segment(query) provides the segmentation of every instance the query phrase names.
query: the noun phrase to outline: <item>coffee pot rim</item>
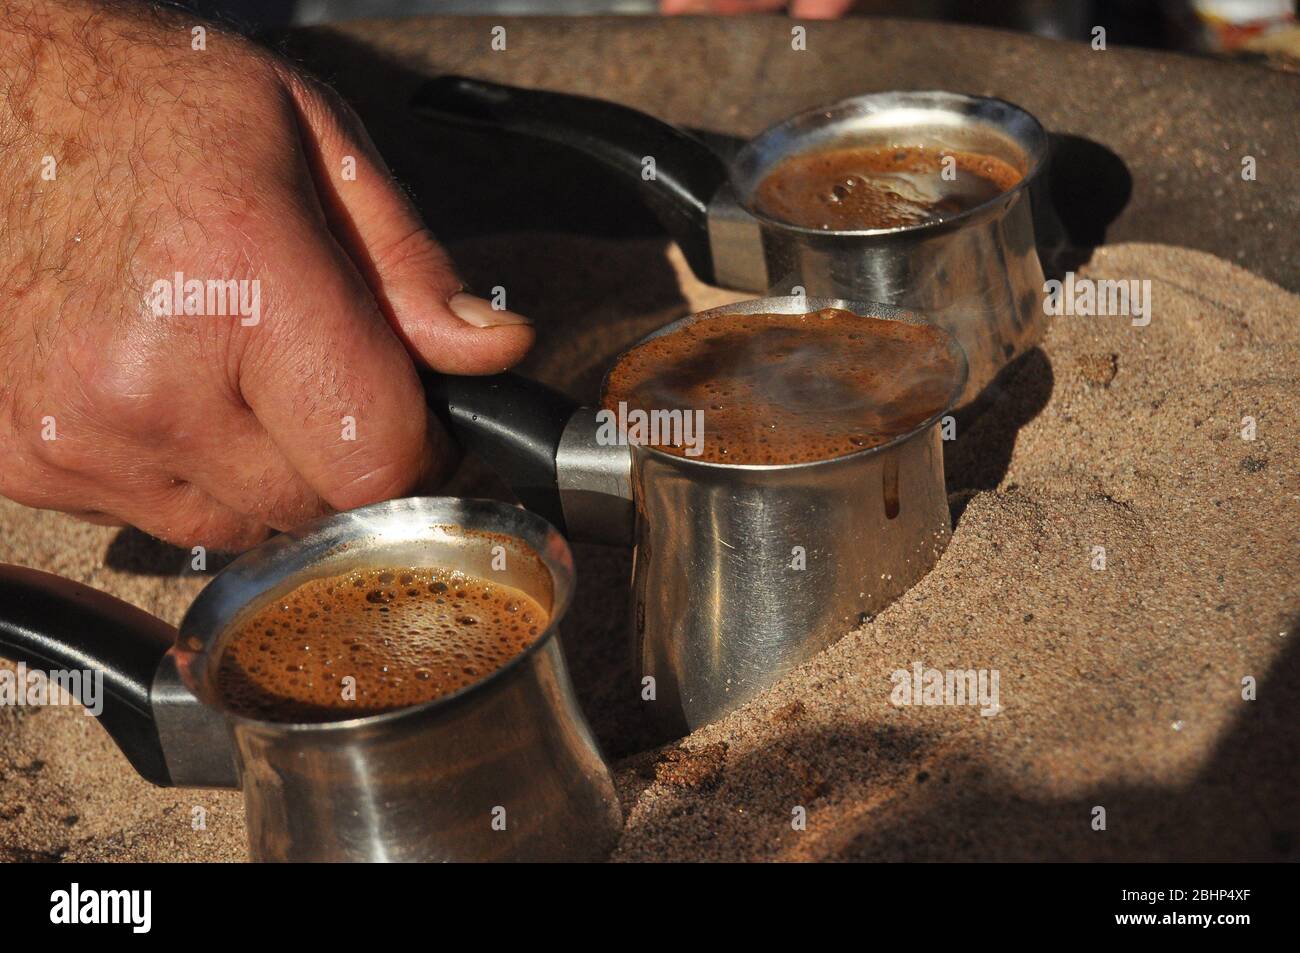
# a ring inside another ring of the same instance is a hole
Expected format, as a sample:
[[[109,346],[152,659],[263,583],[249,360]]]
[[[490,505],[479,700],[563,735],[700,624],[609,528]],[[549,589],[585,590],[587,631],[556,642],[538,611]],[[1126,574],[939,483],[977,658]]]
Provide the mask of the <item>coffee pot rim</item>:
[[[923,236],[954,230],[995,212],[1010,203],[1040,177],[1047,164],[1051,139],[1038,118],[1018,104],[998,97],[937,90],[893,91],[862,94],[804,109],[773,124],[745,143],[728,164],[728,179],[743,210],[767,226],[793,233],[826,238],[855,237]],[[803,137],[798,127],[834,123],[839,114],[861,109],[872,114],[906,106],[923,106],[956,114],[992,126],[1000,125],[992,118],[980,114],[990,110],[1001,111],[1014,120],[1020,135],[1008,129],[1005,121],[998,130],[1022,152],[1026,170],[1015,186],[951,217],[923,223],[882,228],[858,229],[821,229],[793,224],[770,216],[753,207],[749,199],[757,180],[745,188],[740,184],[757,176],[746,167],[770,169],[774,161],[762,158],[766,148],[777,152],[777,161],[801,151],[779,148],[783,139]]]
[[[402,719],[440,713],[484,695],[502,684],[557,637],[559,625],[572,599],[576,573],[569,543],[546,519],[516,504],[480,498],[423,496],[389,500],[317,518],[275,536],[241,555],[221,570],[196,597],[182,619],[173,652],[180,679],[197,700],[246,730],[276,734],[303,732],[342,732],[378,728]],[[242,715],[221,704],[213,686],[222,643],[233,623],[254,602],[313,577],[302,571],[360,543],[379,544],[386,528],[407,527],[406,542],[419,537],[409,535],[416,519],[421,532],[457,529],[511,538],[532,552],[551,574],[552,598],[547,626],[526,649],[492,673],[450,694],[417,704],[377,713],[328,722],[279,722]]]
[[[602,407],[610,373],[623,356],[646,342],[696,322],[730,315],[764,313],[793,314],[809,313],[828,308],[845,310],[862,317],[874,317],[928,325],[942,334],[956,366],[952,388],[942,407],[912,429],[883,443],[847,454],[815,460],[773,464],[752,464],[700,460],[669,453],[655,446],[641,445],[631,448],[635,452],[644,452],[665,463],[735,472],[784,472],[846,463],[885,453],[923,434],[950,412],[960,398],[968,379],[969,365],[965,351],[954,335],[925,312],[881,303],[844,299],[801,296],[796,295],[755,298],[686,315],[647,334],[618,353],[610,363],[601,384]]]

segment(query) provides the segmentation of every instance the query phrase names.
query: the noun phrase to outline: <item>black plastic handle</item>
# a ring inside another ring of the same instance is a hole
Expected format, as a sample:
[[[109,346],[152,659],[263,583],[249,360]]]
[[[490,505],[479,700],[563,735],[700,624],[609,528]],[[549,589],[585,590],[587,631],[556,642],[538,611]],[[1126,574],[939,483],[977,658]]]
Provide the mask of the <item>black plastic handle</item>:
[[[557,481],[556,456],[565,426],[579,404],[540,382],[512,373],[474,377],[448,376],[424,373],[424,386],[431,406],[445,422],[462,447],[477,454],[512,486],[522,505],[550,521],[562,533],[566,530]]]
[[[448,74],[425,83],[415,94],[411,106],[419,114],[443,121],[497,128],[566,145],[595,158],[636,186],[647,206],[681,248],[695,275],[708,284],[716,280],[708,232],[707,210],[710,201],[729,177],[724,163],[710,149],[686,132],[644,113],[612,102],[573,95],[526,89]],[[647,178],[646,158],[654,159],[654,175]]]
[[[163,787],[171,783],[150,702],[151,685],[161,660],[176,638],[176,629],[138,608],[94,589],[51,574],[24,567],[0,564],[0,655],[38,667],[42,672],[99,670],[103,672],[103,708],[98,719],[143,778]]]

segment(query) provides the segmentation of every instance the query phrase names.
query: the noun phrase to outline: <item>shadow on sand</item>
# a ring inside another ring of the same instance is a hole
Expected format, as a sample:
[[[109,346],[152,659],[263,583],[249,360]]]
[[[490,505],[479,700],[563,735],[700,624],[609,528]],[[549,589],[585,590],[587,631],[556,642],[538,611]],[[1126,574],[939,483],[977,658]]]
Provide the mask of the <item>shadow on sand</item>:
[[[709,752],[715,764],[680,783],[684,797],[660,797],[639,809],[638,824],[655,830],[657,843],[680,845],[681,856],[663,856],[663,860],[691,860],[713,817],[728,816],[727,838],[707,837],[710,858],[744,860],[754,857],[878,861],[1300,861],[1300,721],[1300,624],[1287,635],[1289,646],[1260,681],[1258,700],[1245,703],[1194,776],[1183,784],[1103,784],[1071,797],[1050,800],[1030,793],[1022,778],[989,768],[976,744],[872,723],[804,731],[793,724],[777,743],[738,760],[727,759],[724,752]],[[622,779],[625,804],[634,803],[656,773],[654,754],[628,761],[636,770]],[[804,806],[808,817],[807,833],[791,830],[791,805]],[[1093,809],[1106,809],[1106,831],[1092,829]],[[833,811],[835,824],[817,824],[820,809]]]

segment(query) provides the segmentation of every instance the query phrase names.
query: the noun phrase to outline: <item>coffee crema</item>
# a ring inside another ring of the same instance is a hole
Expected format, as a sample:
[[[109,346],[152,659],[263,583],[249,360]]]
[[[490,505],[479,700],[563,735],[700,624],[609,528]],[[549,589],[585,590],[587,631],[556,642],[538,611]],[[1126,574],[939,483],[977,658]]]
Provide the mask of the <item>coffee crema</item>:
[[[709,462],[756,465],[802,463],[834,458],[880,445],[909,432],[946,408],[960,382],[960,370],[945,333],[932,326],[858,315],[838,308],[800,314],[728,314],[699,320],[640,344],[621,357],[607,377],[601,405],[614,411],[620,402],[642,411],[702,411],[703,447],[697,459]],[[686,457],[683,446],[658,446],[658,450]]]
[[[330,722],[394,710],[444,697],[486,678],[518,656],[546,629],[550,613],[528,595],[509,586],[444,568],[365,569],[307,582],[241,621],[221,654],[216,684],[224,706],[237,714],[273,722]]]
[[[845,147],[798,154],[785,158],[761,180],[752,198],[757,210],[770,218],[796,226],[823,230],[844,231],[909,227],[939,222],[978,206],[1017,186],[1024,173],[996,156],[915,146]],[[949,181],[942,176],[946,156],[955,176]]]

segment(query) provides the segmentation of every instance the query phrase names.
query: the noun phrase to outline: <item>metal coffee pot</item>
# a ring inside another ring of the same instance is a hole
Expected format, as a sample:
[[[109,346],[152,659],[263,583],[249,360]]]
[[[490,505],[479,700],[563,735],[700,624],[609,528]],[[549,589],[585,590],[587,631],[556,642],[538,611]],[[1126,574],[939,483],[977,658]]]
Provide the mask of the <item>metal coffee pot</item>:
[[[710,284],[773,295],[795,294],[883,303],[921,311],[956,337],[969,361],[969,377],[958,405],[972,401],[1007,363],[1036,344],[1046,327],[1042,304],[1044,276],[1036,245],[1031,190],[1038,188],[1048,157],[1048,137],[1040,123],[1026,111],[1004,100],[945,92],[891,92],[862,95],[799,113],[750,139],[727,163],[690,134],[638,111],[605,101],[446,75],[424,84],[414,99],[415,111],[438,120],[486,126],[557,142],[580,150],[619,173],[640,195],[681,248],[696,276]],[[917,146],[992,155],[1023,171],[1021,183],[1005,193],[943,221],[908,227],[832,231],[799,227],[767,217],[754,208],[753,196],[760,182],[785,158],[828,148],[851,146]]]
[[[425,383],[435,407],[445,407],[457,438],[505,475],[523,504],[544,515],[573,539],[634,545],[632,590],[634,671],[645,682],[648,713],[662,727],[682,732],[719,719],[876,613],[925,575],[942,553],[952,532],[942,463],[941,411],[888,443],[834,459],[787,465],[721,464],[672,455],[650,445],[616,445],[602,439],[598,414],[536,382],[510,374],[484,378],[432,377]],[[799,313],[831,307],[910,323],[928,323],[922,315],[899,308],[834,299],[775,297],[729,305],[681,319],[650,335],[668,334],[686,324],[737,313]],[[949,406],[964,389],[967,368],[959,345],[948,337],[955,368]]]
[[[143,611],[95,590],[43,572],[0,565],[0,654],[51,670],[102,669],[106,696],[100,720],[141,775],[157,785],[243,788],[251,858],[266,861],[589,860],[607,856],[621,830],[621,813],[610,776],[573,694],[556,633],[575,586],[571,554],[564,539],[540,517],[505,503],[444,498],[398,499],[319,519],[250,550],[218,573],[192,604],[177,631]],[[485,679],[444,698],[390,712],[328,723],[287,724],[255,720],[225,710],[215,682],[221,651],[237,620],[308,580],[361,568],[446,566],[514,586],[550,608],[550,624],[527,651]]]

